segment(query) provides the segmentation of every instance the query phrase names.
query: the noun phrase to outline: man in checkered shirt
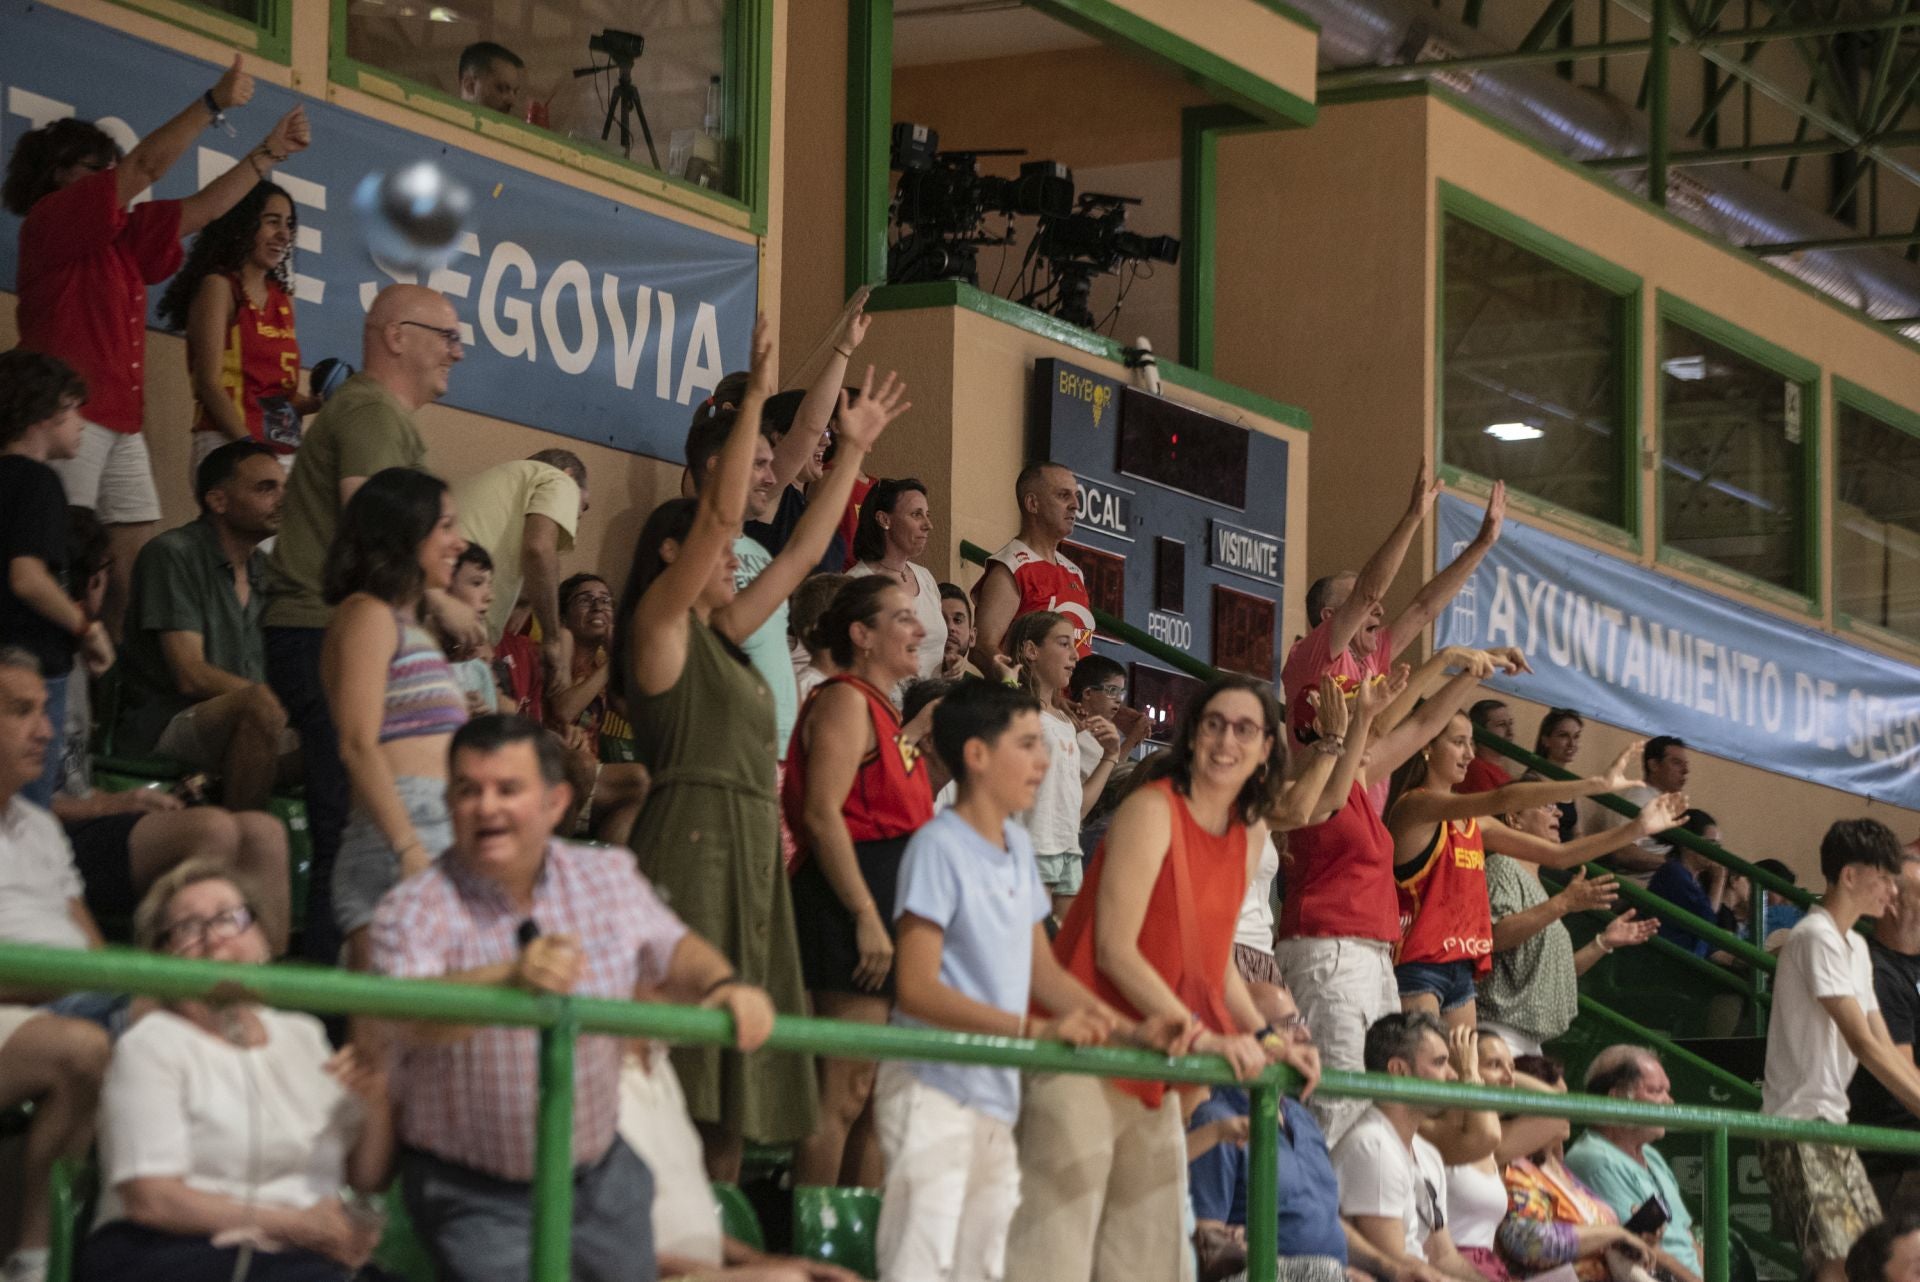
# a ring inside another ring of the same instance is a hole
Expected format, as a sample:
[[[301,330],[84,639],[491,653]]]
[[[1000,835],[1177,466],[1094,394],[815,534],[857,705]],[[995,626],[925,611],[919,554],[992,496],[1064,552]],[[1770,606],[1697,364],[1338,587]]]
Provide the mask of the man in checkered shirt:
[[[690,933],[641,877],[628,850],[573,845],[552,836],[572,800],[558,744],[529,720],[489,715],[464,725],[451,744],[448,793],[455,843],[428,870],[393,887],[377,908],[371,931],[374,968],[383,974],[622,999],[647,984],[671,1000],[724,1008],[733,1015],[739,1050],[754,1051],[770,1033],[773,1009],[764,991],[733,980],[731,964],[710,943]],[[405,1025],[393,1080],[406,1210],[443,1278],[522,1279],[528,1274],[538,1085],[538,1033],[530,1028]],[[652,1282],[657,1272],[650,1231],[652,1175],[616,1133],[620,1040],[587,1035],[576,1046],[573,1133],[573,1278],[601,1282]]]

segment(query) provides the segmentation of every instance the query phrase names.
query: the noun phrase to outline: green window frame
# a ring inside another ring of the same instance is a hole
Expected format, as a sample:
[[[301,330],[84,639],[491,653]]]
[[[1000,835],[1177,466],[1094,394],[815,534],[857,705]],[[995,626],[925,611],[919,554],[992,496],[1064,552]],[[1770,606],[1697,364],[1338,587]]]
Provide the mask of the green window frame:
[[[1640,448],[1642,409],[1644,280],[1639,276],[1455,184],[1438,179],[1434,235],[1435,274],[1433,446],[1439,474],[1451,482],[1467,482],[1466,489],[1486,492],[1494,479],[1445,462],[1445,231],[1447,217],[1456,218],[1545,260],[1563,270],[1614,295],[1622,312],[1616,374],[1620,404],[1619,457],[1622,482],[1621,523],[1617,525],[1510,487],[1509,503],[1517,510],[1566,526],[1594,539],[1639,553],[1644,545],[1640,492]]]
[[[1788,589],[1673,546],[1666,541],[1667,521],[1664,461],[1666,454],[1666,407],[1663,387],[1656,383],[1656,428],[1654,481],[1657,522],[1657,562],[1815,617],[1821,615],[1822,569],[1818,547],[1825,514],[1821,431],[1821,371],[1818,365],[1664,289],[1657,292],[1654,344],[1654,370],[1662,369],[1666,356],[1665,326],[1676,323],[1801,387],[1803,476],[1801,488],[1800,547],[1801,589]]]
[[[1835,415],[1834,475],[1828,496],[1835,526],[1831,571],[1835,588],[1833,615],[1837,628],[1862,634],[1884,644],[1920,654],[1920,635],[1895,631],[1853,614],[1842,607],[1839,597],[1839,488],[1842,478],[1840,452],[1842,441],[1839,419],[1842,410],[1850,410],[1867,416],[1888,429],[1920,440],[1920,413],[1840,376],[1831,375]]]
[[[118,6],[156,18],[197,35],[213,39],[238,51],[282,65],[289,65],[291,60],[292,0],[257,0],[261,13],[259,21],[251,21],[197,0],[109,0]]]
[[[457,97],[353,57],[348,53],[348,0],[331,0],[329,78],[333,84],[367,93],[600,178],[604,178],[765,237],[769,227],[774,0],[729,0],[725,15],[723,80],[725,130],[740,156],[740,193],[732,195],[705,188],[595,149],[582,147],[550,132],[492,112],[478,111]],[[268,0],[285,6],[292,0]],[[177,0],[142,0],[170,4]]]

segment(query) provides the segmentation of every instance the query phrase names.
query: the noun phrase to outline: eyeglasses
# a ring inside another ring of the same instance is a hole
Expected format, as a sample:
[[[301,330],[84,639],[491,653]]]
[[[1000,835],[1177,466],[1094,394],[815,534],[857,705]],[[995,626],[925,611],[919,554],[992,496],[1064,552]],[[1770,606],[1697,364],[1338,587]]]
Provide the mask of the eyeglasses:
[[[450,347],[456,348],[464,346],[459,329],[434,326],[426,323],[410,320],[402,320],[399,325],[420,328],[438,336]]]
[[[183,953],[202,950],[212,945],[241,934],[253,925],[255,918],[251,909],[244,905],[239,905],[208,917],[185,918],[166,927],[164,942],[169,951]]]
[[[1202,716],[1198,724],[1199,731],[1213,737],[1226,737],[1230,731],[1233,738],[1242,744],[1253,744],[1258,742],[1270,732],[1262,722],[1247,718],[1230,719],[1221,714],[1211,712]]]
[[[1102,694],[1117,700],[1124,699],[1126,691],[1125,683],[1119,683],[1096,686],[1091,688],[1091,692]]]
[[[590,609],[611,609],[614,604],[614,598],[605,593],[578,593],[569,599],[565,607],[571,610],[574,606],[584,604]]]
[[[1444,1228],[1446,1223],[1436,1186],[1430,1178],[1422,1178],[1427,1205],[1417,1208],[1418,1218],[1429,1235]]]

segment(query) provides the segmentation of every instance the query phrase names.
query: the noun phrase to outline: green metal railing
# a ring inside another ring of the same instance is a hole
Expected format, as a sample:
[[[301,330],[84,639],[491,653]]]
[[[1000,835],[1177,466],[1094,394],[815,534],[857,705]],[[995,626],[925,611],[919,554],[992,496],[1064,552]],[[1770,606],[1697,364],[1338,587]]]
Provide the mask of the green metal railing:
[[[729,1044],[733,1037],[731,1016],[717,1010],[596,998],[577,998],[423,980],[404,980],[295,965],[258,966],[189,960],[119,949],[84,952],[0,943],[0,984],[34,989],[112,991],[172,1000],[252,1001],[279,1008],[407,1020],[536,1028],[541,1037],[531,1269],[534,1281],[568,1276],[571,1256],[573,1051],[580,1035],[643,1037],[677,1043]],[[1686,1105],[1659,1106],[1611,1098],[1458,1085],[1405,1077],[1327,1071],[1318,1089],[1325,1096],[1558,1117],[1591,1124],[1654,1126],[1708,1134],[1704,1215],[1705,1282],[1728,1282],[1728,1137],[1812,1142],[1920,1155],[1920,1133],[1792,1121],[1747,1111]],[[767,1045],[775,1049],[854,1058],[929,1060],[1207,1085],[1234,1081],[1225,1061],[1215,1057],[1169,1058],[1138,1050],[1109,1048],[1074,1049],[1061,1044],[780,1015]],[[1247,1234],[1250,1282],[1274,1282],[1277,1276],[1277,1151],[1280,1096],[1298,1087],[1297,1075],[1278,1065],[1247,1086],[1251,1097]]]

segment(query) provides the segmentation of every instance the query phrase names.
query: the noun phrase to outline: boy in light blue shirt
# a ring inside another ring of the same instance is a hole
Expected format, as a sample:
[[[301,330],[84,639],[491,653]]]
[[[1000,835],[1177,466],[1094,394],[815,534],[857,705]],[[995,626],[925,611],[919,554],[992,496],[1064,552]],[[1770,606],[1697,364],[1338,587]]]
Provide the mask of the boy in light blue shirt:
[[[1061,1041],[1080,1046],[1101,1043],[1122,1024],[1115,1013],[1058,965],[1043,930],[1051,909],[1028,835],[1011,817],[1029,808],[1049,762],[1039,703],[1023,691],[975,679],[961,682],[935,709],[932,740],[957,785],[956,801],[915,833],[903,858],[896,897],[895,1025]],[[1021,1096],[1017,1069],[891,1060],[880,1067],[875,1096],[875,1120],[888,1167],[876,1243],[881,1282],[1001,1277],[1008,1230],[1018,1200],[1019,1168],[1013,1133]],[[1029,1018],[1030,1002],[1063,1016]]]

